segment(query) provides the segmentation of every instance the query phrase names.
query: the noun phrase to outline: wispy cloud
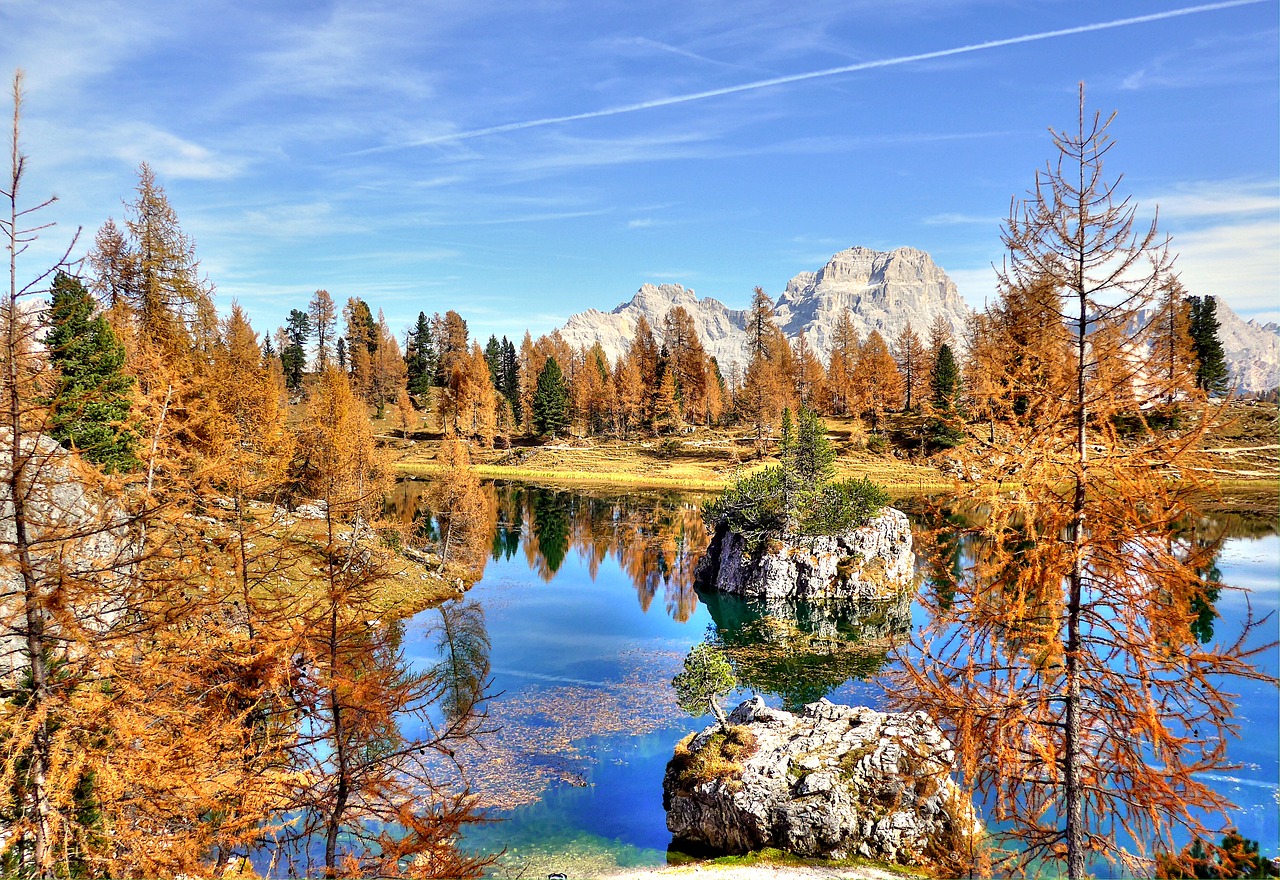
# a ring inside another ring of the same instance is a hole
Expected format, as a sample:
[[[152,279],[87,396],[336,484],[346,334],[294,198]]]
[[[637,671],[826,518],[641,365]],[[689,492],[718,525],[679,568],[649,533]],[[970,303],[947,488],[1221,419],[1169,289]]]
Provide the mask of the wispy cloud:
[[[612,208],[583,210],[518,214],[507,216],[484,218],[450,218],[437,221],[424,221],[423,225],[437,225],[453,227],[460,226],[479,226],[502,225],[545,222],[605,215],[613,212]]]
[[[654,52],[673,55],[708,65],[730,69],[741,70],[753,69],[737,63],[723,61],[663,42],[645,37],[633,37],[609,41],[608,45],[622,49],[631,48],[646,50],[650,53]]]
[[[117,157],[134,166],[146,161],[164,179],[222,180],[240,175],[248,164],[248,160],[235,156],[222,155],[208,148],[151,125],[134,125],[117,129],[110,134],[117,144],[113,151]]]
[[[924,225],[937,226],[978,225],[994,228],[1000,224],[1000,218],[956,213],[943,213],[926,217],[921,221]]]
[[[1226,300],[1233,310],[1246,317],[1277,307],[1277,280],[1280,276],[1280,225],[1272,219],[1220,224],[1208,228],[1183,232],[1173,231],[1173,248],[1179,255],[1175,266],[1191,294],[1218,296]]]
[[[1199,40],[1189,48],[1162,53],[1148,60],[1144,66],[1127,74],[1119,83],[1119,88],[1126,91],[1213,86],[1256,81],[1259,66],[1274,66],[1276,31],[1274,27],[1264,31],[1242,35],[1216,36]]]
[[[1213,181],[1186,181],[1162,193],[1157,193],[1135,200],[1144,205],[1158,205],[1162,218],[1188,218],[1217,217],[1263,213],[1275,214],[1280,211],[1280,184],[1273,180],[1233,180]]]
[[[956,284],[961,295],[972,308],[979,309],[996,299],[997,279],[995,270],[990,266],[975,268],[946,268],[947,274]]]
[[[419,140],[370,148],[359,152],[365,154],[416,147],[435,145],[565,123],[621,115],[851,73],[906,64],[1058,38],[1136,25],[1264,2],[1269,0],[1228,0],[1223,2],[1186,7],[1137,16],[993,40],[945,49],[875,60],[776,77],[680,95],[676,95],[596,110],[515,122],[475,129],[457,131]]]

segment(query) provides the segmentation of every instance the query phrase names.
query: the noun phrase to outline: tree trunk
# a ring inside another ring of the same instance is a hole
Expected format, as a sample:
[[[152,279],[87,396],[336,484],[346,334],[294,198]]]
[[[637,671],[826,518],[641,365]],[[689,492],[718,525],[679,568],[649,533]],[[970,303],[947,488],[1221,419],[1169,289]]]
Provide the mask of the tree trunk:
[[[9,258],[9,288],[5,303],[4,347],[6,415],[12,443],[8,464],[8,486],[14,519],[14,548],[22,581],[25,622],[24,642],[32,677],[30,701],[27,711],[40,720],[31,746],[30,805],[35,814],[33,850],[35,877],[51,877],[52,859],[50,814],[51,806],[47,787],[50,758],[47,724],[41,716],[45,709],[48,687],[43,626],[45,617],[40,589],[31,555],[31,537],[28,531],[26,474],[37,451],[38,436],[33,434],[29,451],[24,451],[22,381],[19,366],[23,359],[20,342],[22,318],[17,281],[17,255],[28,246],[19,235],[17,200],[23,164],[18,144],[21,73],[14,79],[14,104],[10,186],[7,195],[10,209],[5,228]]]
[[[1081,771],[1082,766],[1080,661],[1081,647],[1080,619],[1085,562],[1083,545],[1084,541],[1088,451],[1086,431],[1088,414],[1087,386],[1088,300],[1085,269],[1086,251],[1083,217],[1087,216],[1088,205],[1084,202],[1085,182],[1085,165],[1080,163],[1080,172],[1077,240],[1076,244],[1075,289],[1079,310],[1075,331],[1076,353],[1076,446],[1078,469],[1075,480],[1070,540],[1073,557],[1068,588],[1067,618],[1065,720],[1064,791],[1068,877],[1072,880],[1082,880],[1086,875],[1085,844]],[[1083,96],[1082,92],[1080,125],[1083,139]]]
[[[722,731],[727,732],[730,726],[727,718],[722,708],[716,699],[710,699],[708,704]]]
[[[331,685],[329,689],[329,699],[334,741],[334,759],[336,763],[337,784],[333,803],[328,813],[325,852],[325,877],[336,877],[337,838],[340,832],[349,794],[349,770],[343,723],[342,707],[336,687]],[[336,597],[331,597],[329,644],[330,650],[330,676],[335,675],[338,661],[337,650],[338,638]]]

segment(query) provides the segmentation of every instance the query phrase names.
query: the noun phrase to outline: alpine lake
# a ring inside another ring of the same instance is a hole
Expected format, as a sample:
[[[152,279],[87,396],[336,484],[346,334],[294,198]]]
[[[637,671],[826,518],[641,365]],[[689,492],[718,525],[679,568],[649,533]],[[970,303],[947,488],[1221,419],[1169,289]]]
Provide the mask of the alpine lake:
[[[723,703],[730,707],[758,692],[772,705],[794,709],[825,696],[833,702],[884,708],[882,675],[890,663],[889,646],[926,622],[919,603],[857,607],[836,603],[769,605],[694,590],[694,567],[709,540],[699,512],[704,496],[657,491],[609,492],[492,483],[485,486],[493,528],[481,578],[466,594],[408,620],[403,645],[408,662],[419,668],[436,666],[457,632],[469,633],[464,661],[474,687],[487,683],[482,732],[455,757],[493,822],[469,828],[462,846],[472,851],[504,853],[490,873],[495,877],[594,876],[620,869],[678,863],[688,857],[672,848],[662,803],[662,778],[676,741],[713,720],[692,718],[678,708],[670,683],[691,647],[706,639],[721,647],[734,665],[741,687]],[[1228,497],[1204,509],[1203,526],[1226,536],[1216,563],[1223,588],[1204,638],[1233,641],[1247,618],[1272,614],[1250,642],[1274,642],[1280,633],[1280,540],[1276,532],[1277,495],[1261,491]],[[1231,681],[1240,736],[1226,746],[1235,769],[1203,779],[1237,806],[1229,818],[1244,836],[1260,842],[1263,855],[1280,853],[1280,690],[1261,681]],[[388,504],[395,515],[415,518],[429,535],[434,519],[424,500],[427,482],[400,482]],[[1280,650],[1273,648],[1258,658],[1258,667],[1273,676],[1280,672]],[[893,502],[911,515],[913,498]]]

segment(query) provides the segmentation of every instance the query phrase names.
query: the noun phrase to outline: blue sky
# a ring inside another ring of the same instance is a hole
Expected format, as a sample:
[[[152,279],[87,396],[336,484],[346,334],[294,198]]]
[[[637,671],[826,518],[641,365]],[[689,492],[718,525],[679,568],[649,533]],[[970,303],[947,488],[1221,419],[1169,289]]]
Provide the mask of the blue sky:
[[[122,0],[0,0],[0,70],[26,69],[23,146],[29,157],[28,197],[60,196],[47,217],[60,223],[30,255],[34,265],[80,225],[85,247],[108,215],[120,220],[142,160],[154,167],[215,286],[221,311],[237,298],[260,331],[273,328],[323,286],[340,302],[360,295],[399,332],[421,311],[459,310],[477,336],[549,332],[577,310],[614,307],[646,282],[675,282],[743,308],[756,284],[776,297],[796,272],[816,269],[842,248],[914,246],[930,252],[975,306],[991,296],[1001,220],[1053,153],[1047,128],[1074,126],[1077,82],[1087,82],[1089,108],[1118,113],[1109,165],[1149,219],[1157,204],[1190,292],[1219,296],[1243,315],[1280,320],[1280,62],[1277,0],[1197,6],[1178,2],[923,0],[892,2],[668,0],[247,2]]]

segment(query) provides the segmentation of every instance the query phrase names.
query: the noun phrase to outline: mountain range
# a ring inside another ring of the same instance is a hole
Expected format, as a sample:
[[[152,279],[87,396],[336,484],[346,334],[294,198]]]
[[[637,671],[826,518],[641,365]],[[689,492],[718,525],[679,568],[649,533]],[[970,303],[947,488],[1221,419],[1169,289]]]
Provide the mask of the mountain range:
[[[971,313],[953,282],[926,252],[906,246],[885,252],[854,246],[835,254],[817,271],[803,271],[793,277],[776,300],[773,317],[792,340],[803,331],[810,346],[826,361],[837,316],[846,309],[863,340],[876,329],[889,345],[908,322],[924,342],[935,319],[941,316],[960,342]],[[725,377],[746,370],[747,309],[733,309],[713,297],[698,297],[693,290],[677,284],[644,284],[630,300],[607,312],[592,309],[572,315],[559,333],[573,346],[592,346],[597,340],[612,361],[623,355],[632,339],[638,317],[643,315],[659,336],[668,310],[681,305],[691,316],[705,349],[716,358]],[[1241,319],[1221,299],[1217,299],[1220,334],[1233,380],[1241,392],[1260,391],[1280,386],[1280,327],[1273,323],[1263,325]]]

